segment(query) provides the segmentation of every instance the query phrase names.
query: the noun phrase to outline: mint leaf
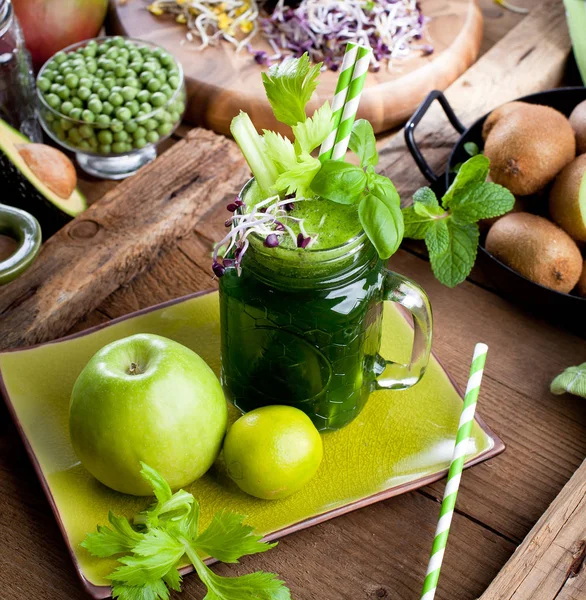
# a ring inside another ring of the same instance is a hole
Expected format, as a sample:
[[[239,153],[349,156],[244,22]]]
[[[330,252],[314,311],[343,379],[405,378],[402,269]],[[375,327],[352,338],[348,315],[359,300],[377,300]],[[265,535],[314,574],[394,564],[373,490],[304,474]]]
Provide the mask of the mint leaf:
[[[488,176],[490,164],[490,160],[482,155],[476,155],[462,164],[453,182],[444,195],[442,199],[443,208],[448,208],[453,198],[460,193],[465,191],[471,185],[476,184],[485,183]]]
[[[300,122],[304,122],[307,118],[305,108],[317,86],[317,79],[319,75],[322,63],[311,66],[310,56],[306,53],[299,58],[287,58],[283,62],[272,65],[266,73],[261,74],[267,97],[277,120],[288,125],[293,126]]]
[[[515,201],[514,195],[507,189],[495,183],[488,182],[473,185],[469,188],[454,196],[450,206],[452,215],[461,223],[474,223],[480,220],[499,216],[508,212],[513,208]]]
[[[404,231],[403,218],[400,207],[371,193],[365,196],[361,201],[358,208],[359,219],[364,230],[369,239],[374,246],[380,258],[387,259],[397,250],[402,240]]]
[[[322,163],[321,168],[311,183],[311,188],[313,192],[322,197],[332,201],[344,204],[353,204],[359,199],[364,190],[367,183],[367,176],[361,168],[344,162],[329,160]]]
[[[297,159],[296,165],[279,175],[275,184],[276,189],[287,194],[291,194],[295,193],[298,197],[304,197],[308,195],[308,190],[320,168],[322,163],[316,158],[307,153],[302,153]]]
[[[419,215],[415,210],[414,206],[412,205],[402,210],[405,231],[404,234],[407,238],[419,240],[424,239],[428,231],[434,223],[433,219],[426,215]]]
[[[473,142],[466,142],[463,147],[466,152],[469,156],[475,156],[479,154],[480,150],[477,144]]]
[[[283,173],[289,169],[294,168],[297,164],[297,155],[293,144],[290,140],[275,132],[264,130],[264,134],[263,138],[267,154],[277,167],[279,173]]]
[[[425,242],[429,252],[437,255],[442,254],[448,250],[450,237],[447,222],[448,219],[438,219],[431,222],[431,226],[427,230],[425,236]]]
[[[436,208],[441,208],[438,201],[436,195],[431,188],[427,187],[422,187],[415,192],[413,196],[413,205],[417,204],[423,206],[435,209]]]
[[[362,119],[356,120],[352,128],[349,144],[349,149],[359,156],[361,167],[374,166],[378,164],[379,158],[376,146],[376,138],[372,126],[369,121]]]
[[[312,117],[293,126],[292,129],[295,136],[295,148],[298,154],[302,152],[311,153],[315,148],[319,147],[333,129],[333,117],[330,105],[327,101],[324,105],[315,111]]]
[[[435,276],[440,282],[449,287],[454,287],[463,281],[469,275],[475,262],[479,237],[479,230],[477,224],[459,224],[451,218],[445,219],[449,236],[447,248],[443,253],[437,254],[430,251],[430,260],[432,269]]]
[[[276,543],[270,544],[261,542],[262,536],[254,534],[253,528],[243,524],[244,516],[224,511],[215,514],[209,527],[198,536],[193,543],[197,549],[225,563],[235,563],[242,556],[266,551],[276,546]]]

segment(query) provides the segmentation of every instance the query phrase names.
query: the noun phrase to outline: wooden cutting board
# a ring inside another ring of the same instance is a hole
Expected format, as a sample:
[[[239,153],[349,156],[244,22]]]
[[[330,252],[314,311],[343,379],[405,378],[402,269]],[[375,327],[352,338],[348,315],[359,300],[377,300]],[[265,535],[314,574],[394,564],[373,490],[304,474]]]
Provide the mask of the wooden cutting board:
[[[261,68],[247,51],[236,54],[232,45],[224,41],[218,46],[199,51],[185,39],[186,28],[169,17],[156,17],[147,11],[148,0],[128,0],[124,3],[114,0],[110,6],[109,31],[150,41],[161,45],[174,54],[182,64],[185,71],[189,98],[186,120],[221,133],[228,133],[231,119],[241,110],[248,112],[258,129],[279,129],[264,94],[260,74]],[[431,19],[424,42],[432,44],[436,50],[429,57],[418,56],[397,63],[390,72],[384,67],[377,73],[369,73],[360,105],[359,116],[370,120],[376,132],[384,131],[405,121],[431,89],[445,89],[463,73],[476,59],[482,39],[482,17],[475,0],[420,0],[424,14]],[[330,70],[322,73],[320,86],[310,109],[315,108],[333,96],[338,75]],[[252,42],[255,49],[270,49],[260,33]],[[284,126],[280,126],[281,132],[286,133]]]

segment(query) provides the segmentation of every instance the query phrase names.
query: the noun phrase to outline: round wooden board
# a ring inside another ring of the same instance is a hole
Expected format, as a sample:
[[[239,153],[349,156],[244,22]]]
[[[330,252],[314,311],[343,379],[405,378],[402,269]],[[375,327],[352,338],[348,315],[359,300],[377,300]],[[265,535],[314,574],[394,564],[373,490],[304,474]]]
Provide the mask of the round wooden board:
[[[266,99],[260,76],[261,69],[248,52],[235,53],[233,46],[225,42],[201,51],[185,40],[186,28],[169,18],[154,16],[145,9],[149,2],[143,0],[128,0],[124,3],[112,0],[110,8],[109,30],[118,34],[144,39],[162,45],[181,62],[185,71],[189,100],[185,118],[193,124],[206,127],[220,133],[228,133],[231,120],[241,110],[248,112],[258,129],[273,129],[286,133],[288,128],[276,122]],[[423,13],[432,19],[427,28],[427,42],[434,46],[435,52],[428,57],[418,56],[397,63],[390,72],[384,67],[377,73],[369,73],[360,104],[359,117],[369,119],[377,133],[402,123],[408,118],[430,90],[446,88],[472,64],[478,55],[482,37],[482,16],[475,0],[421,0]],[[320,83],[309,110],[319,106],[334,95],[337,73],[326,71],[321,74]],[[262,49],[268,47],[259,33],[253,43],[255,48]]]

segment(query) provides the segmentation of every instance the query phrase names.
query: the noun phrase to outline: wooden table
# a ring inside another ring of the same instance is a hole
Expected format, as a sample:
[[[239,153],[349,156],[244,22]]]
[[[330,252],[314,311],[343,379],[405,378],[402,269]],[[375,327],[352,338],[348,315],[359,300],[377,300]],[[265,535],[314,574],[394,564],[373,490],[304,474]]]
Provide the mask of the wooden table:
[[[446,600],[471,600],[480,596],[586,456],[586,403],[574,397],[552,397],[547,389],[552,378],[567,366],[586,361],[585,341],[529,315],[492,292],[479,272],[452,291],[435,281],[425,257],[416,250],[401,250],[392,258],[391,267],[420,283],[430,296],[435,316],[435,351],[459,383],[464,384],[474,343],[481,340],[489,344],[490,352],[480,402],[480,414],[508,445],[506,453],[465,473],[437,597]],[[296,600],[362,600],[373,599],[412,600],[419,597],[443,490],[443,482],[369,507],[284,538],[272,552],[243,560],[241,565],[216,567],[221,574],[241,574],[259,568],[278,572],[288,583]],[[81,599],[85,597],[78,582],[58,530],[14,426],[2,404],[0,410],[0,599],[25,600],[40,597],[48,600]],[[117,289],[73,327],[74,332],[167,299],[215,286],[209,271],[211,245],[223,228],[225,206],[222,202],[205,213],[196,226],[169,250],[163,250],[147,269]],[[381,169],[392,177],[406,198],[423,182],[406,156],[399,140],[382,140]],[[482,0],[486,21],[485,52],[522,18]],[[92,201],[117,184],[84,180],[80,184]],[[185,579],[183,599],[201,599],[205,592],[194,575]],[[473,84],[479,77],[474,70],[452,90],[452,99],[457,97],[458,89],[469,87],[470,105],[475,101]],[[446,140],[436,141],[429,130],[425,144],[433,160],[435,151],[445,157]],[[489,61],[513,60],[514,48],[501,56],[491,56]],[[527,58],[537,80],[540,56]],[[179,142],[188,130],[183,127],[170,143]],[[523,34],[540,36],[529,22]],[[562,35],[560,52],[567,54],[567,42]],[[225,196],[238,191],[229,184]],[[584,598],[579,593],[564,598]]]

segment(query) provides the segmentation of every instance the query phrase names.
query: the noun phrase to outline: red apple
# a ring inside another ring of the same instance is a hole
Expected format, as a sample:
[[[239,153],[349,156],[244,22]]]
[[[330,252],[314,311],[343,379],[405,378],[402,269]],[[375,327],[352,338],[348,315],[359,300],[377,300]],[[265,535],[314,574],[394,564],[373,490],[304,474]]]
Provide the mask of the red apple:
[[[23,30],[26,44],[32,56],[34,66],[36,70],[56,52],[70,45],[83,40],[94,37],[99,33],[105,18],[108,4],[108,0],[11,0]]]

